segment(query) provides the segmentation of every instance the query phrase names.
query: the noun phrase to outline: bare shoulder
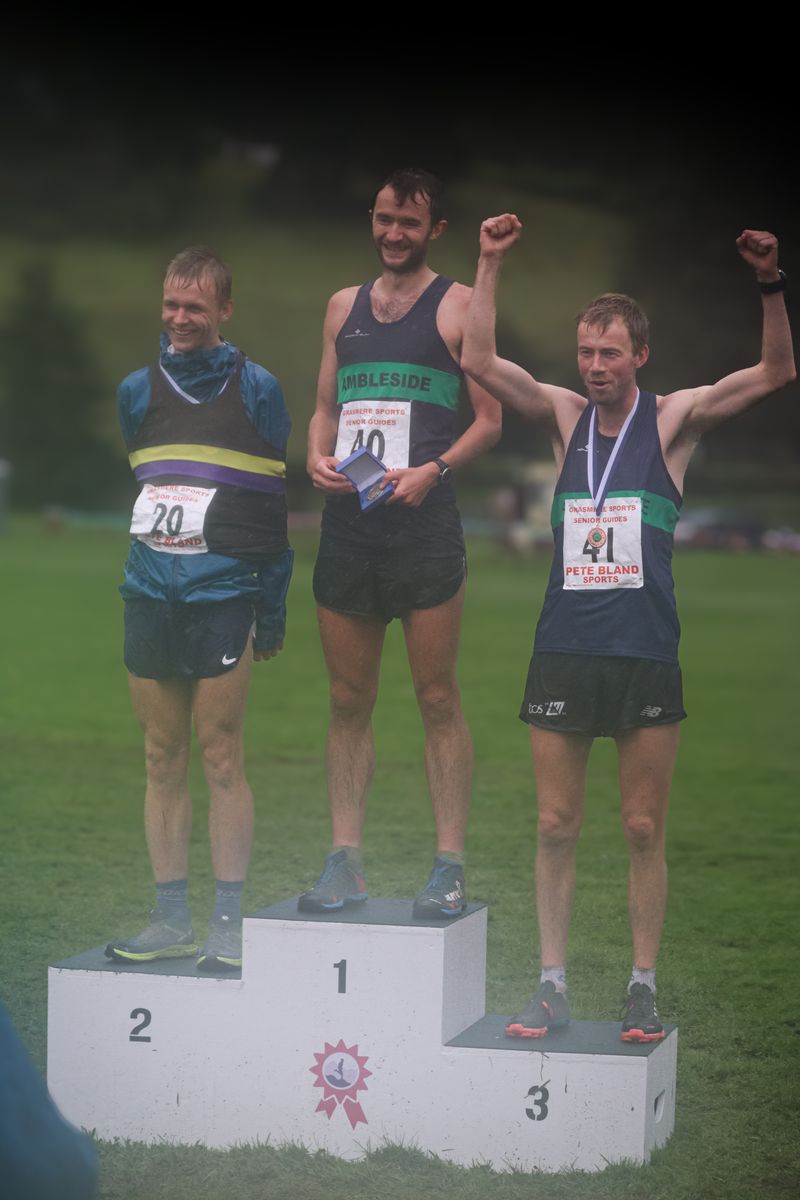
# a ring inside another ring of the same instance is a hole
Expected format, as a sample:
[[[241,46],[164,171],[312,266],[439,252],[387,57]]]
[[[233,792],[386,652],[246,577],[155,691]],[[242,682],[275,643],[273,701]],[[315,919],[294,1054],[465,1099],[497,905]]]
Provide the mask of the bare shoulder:
[[[560,437],[564,446],[569,443],[580,416],[587,406],[588,402],[586,398],[571,390],[555,385],[546,384],[542,386],[549,404],[551,408]]]
[[[444,300],[455,305],[468,306],[473,291],[472,287],[464,285],[456,281],[454,281],[445,293]]]
[[[587,406],[588,402],[586,398],[571,390],[557,385],[545,384],[554,407],[558,410],[562,410],[566,414],[572,414],[579,416]]]
[[[346,319],[352,307],[359,290],[358,286],[350,286],[336,292],[329,299],[326,312],[326,325],[335,335]]]
[[[683,431],[690,416],[699,392],[705,390],[701,388],[684,388],[668,394],[656,396],[657,419],[662,445],[666,448],[678,438]]]
[[[454,281],[444,294],[439,307],[439,315],[443,320],[463,327],[466,320],[470,301],[472,294],[472,288]]]

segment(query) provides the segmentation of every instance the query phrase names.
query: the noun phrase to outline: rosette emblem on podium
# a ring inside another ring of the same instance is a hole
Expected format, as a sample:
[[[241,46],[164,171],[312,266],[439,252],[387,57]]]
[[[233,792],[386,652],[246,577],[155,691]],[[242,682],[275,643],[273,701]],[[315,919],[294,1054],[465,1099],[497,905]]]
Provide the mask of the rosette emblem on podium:
[[[361,1105],[357,1098],[358,1091],[367,1090],[366,1078],[372,1074],[365,1065],[369,1057],[359,1055],[357,1045],[347,1047],[342,1039],[335,1045],[326,1042],[323,1053],[315,1053],[316,1065],[308,1069],[317,1077],[314,1086],[324,1088],[323,1095],[315,1111],[324,1111],[330,1119],[338,1106],[342,1106],[354,1130],[358,1123],[368,1123]]]

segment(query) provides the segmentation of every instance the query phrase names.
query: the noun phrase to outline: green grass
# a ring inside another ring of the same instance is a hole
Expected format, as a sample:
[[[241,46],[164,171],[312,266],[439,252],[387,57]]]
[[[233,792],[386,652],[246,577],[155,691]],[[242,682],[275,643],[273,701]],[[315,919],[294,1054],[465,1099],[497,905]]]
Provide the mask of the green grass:
[[[796,616],[800,563],[761,555],[688,555],[675,564],[683,627],[683,659],[688,713],[673,793],[669,841],[671,896],[659,977],[660,1009],[681,1027],[676,1131],[646,1169],[617,1166],[595,1176],[496,1175],[484,1168],[460,1170],[408,1149],[386,1148],[355,1165],[291,1148],[207,1149],[100,1144],[104,1198],[262,1198],[545,1198],[735,1199],[794,1196],[800,1166],[794,1121],[798,1103],[797,809]],[[17,521],[1,543],[3,629],[7,632],[0,692],[0,854],[4,884],[0,992],[38,1065],[45,1061],[46,964],[136,926],[150,903],[150,880],[141,825],[142,757],[139,733],[129,709],[120,651],[121,602],[116,594],[126,535],[74,530],[49,535],[34,521]],[[489,902],[488,1010],[507,1013],[528,999],[533,979],[532,862],[535,832],[533,788],[525,729],[515,717],[547,567],[544,559],[520,560],[486,543],[474,543],[461,660],[462,690],[477,749],[469,848],[469,897]],[[310,593],[313,538],[302,537],[291,595],[289,635],[283,656],[256,668],[248,720],[248,773],[257,798],[257,835],[246,901],[251,908],[280,899],[316,877],[329,837],[322,754],[328,700]],[[599,742],[593,753],[571,949],[570,982],[576,1016],[614,1019],[630,960],[625,897],[626,852],[619,827],[613,746]],[[376,730],[379,763],[371,796],[365,843],[367,866],[380,864],[382,894],[407,897],[420,885],[432,848],[432,822],[421,762],[421,730],[398,628],[387,639]],[[206,912],[212,897],[203,782],[194,764],[196,814],[191,861],[192,902]]]

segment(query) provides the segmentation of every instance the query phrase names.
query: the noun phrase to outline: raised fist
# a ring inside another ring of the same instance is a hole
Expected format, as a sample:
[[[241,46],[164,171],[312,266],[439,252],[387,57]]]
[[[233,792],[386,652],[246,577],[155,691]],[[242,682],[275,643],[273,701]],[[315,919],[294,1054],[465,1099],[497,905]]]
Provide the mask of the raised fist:
[[[736,240],[737,249],[744,260],[750,264],[755,270],[759,279],[764,281],[778,279],[778,239],[771,233],[766,231],[744,230]]]
[[[522,225],[516,215],[507,213],[486,220],[482,223],[480,233],[480,244],[481,254],[487,256],[495,256],[504,254],[519,238],[522,232]]]

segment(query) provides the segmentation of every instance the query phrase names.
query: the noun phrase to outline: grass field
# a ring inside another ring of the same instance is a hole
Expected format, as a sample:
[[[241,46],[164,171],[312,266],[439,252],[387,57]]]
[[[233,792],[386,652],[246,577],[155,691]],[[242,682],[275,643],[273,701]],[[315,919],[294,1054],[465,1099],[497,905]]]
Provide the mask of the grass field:
[[[677,560],[688,720],[675,781],[669,835],[671,896],[659,977],[659,1008],[681,1028],[676,1131],[647,1168],[614,1167],[596,1176],[496,1175],[482,1167],[467,1171],[391,1146],[352,1166],[293,1149],[243,1148],[227,1154],[200,1149],[100,1144],[103,1198],[295,1198],[420,1200],[424,1197],[709,1200],[795,1196],[800,1168],[796,1126],[800,1037],[797,938],[797,604],[800,564],[784,557],[686,554]],[[127,541],[122,534],[69,531],[47,535],[36,522],[19,520],[0,542],[5,649],[0,694],[3,896],[0,993],[39,1066],[45,1062],[46,964],[137,927],[150,904],[151,887],[141,825],[142,755],[119,656],[121,605],[115,590]],[[507,1014],[526,1001],[533,984],[532,860],[535,822],[526,734],[515,714],[548,564],[511,558],[488,543],[474,543],[462,650],[461,687],[477,750],[468,864],[469,898],[489,902],[488,1010]],[[249,775],[257,798],[257,838],[246,899],[251,909],[298,891],[317,875],[329,838],[322,756],[327,700],[310,594],[313,539],[299,538],[287,647],[279,659],[256,667],[248,724]],[[618,823],[613,747],[599,742],[593,754],[571,950],[570,983],[576,1017],[616,1019],[630,961],[625,898],[626,854]],[[379,865],[384,895],[413,895],[428,870],[433,828],[421,762],[421,732],[399,633],[393,627],[387,645],[376,729],[379,763],[372,791],[365,842],[367,870]],[[205,791],[195,764],[196,816],[192,847],[191,900],[198,915],[209,911],[213,892],[205,828]]]

